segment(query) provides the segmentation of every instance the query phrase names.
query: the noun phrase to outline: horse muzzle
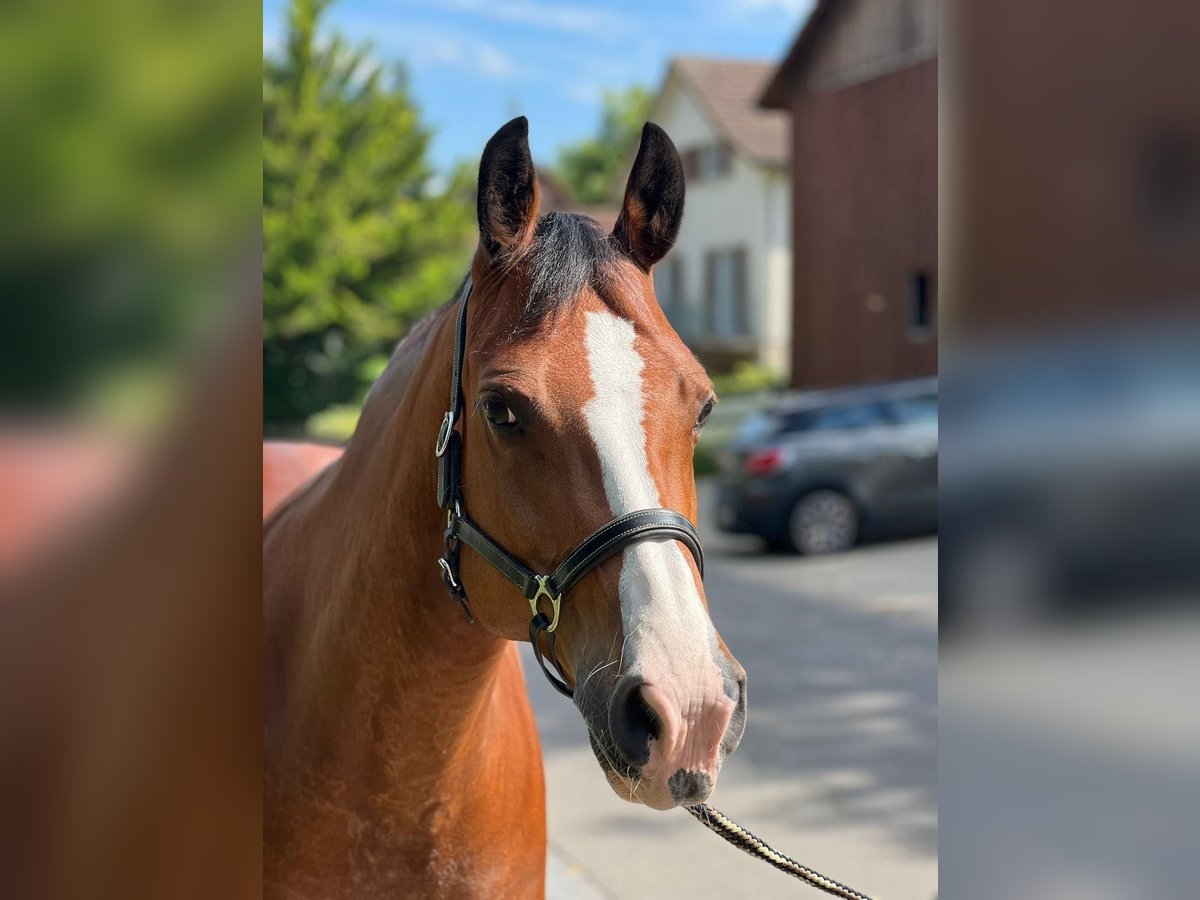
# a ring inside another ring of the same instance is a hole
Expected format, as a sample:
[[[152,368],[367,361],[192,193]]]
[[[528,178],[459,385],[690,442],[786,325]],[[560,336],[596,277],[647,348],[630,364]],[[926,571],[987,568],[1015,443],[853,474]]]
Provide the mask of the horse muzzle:
[[[741,666],[725,657],[720,678],[707,683],[653,683],[636,674],[626,674],[612,683],[605,698],[590,696],[585,699],[592,715],[585,712],[593,749],[616,794],[659,810],[705,802],[715,787],[721,766],[740,741],[746,719],[746,678]]]

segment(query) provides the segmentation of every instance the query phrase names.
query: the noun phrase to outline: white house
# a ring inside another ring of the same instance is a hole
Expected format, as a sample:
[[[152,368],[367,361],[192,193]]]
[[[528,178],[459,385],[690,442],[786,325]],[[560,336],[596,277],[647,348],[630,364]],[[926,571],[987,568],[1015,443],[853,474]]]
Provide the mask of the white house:
[[[674,58],[648,117],[670,135],[681,154],[688,184],[683,225],[676,246],[655,269],[656,292],[672,324],[697,355],[714,371],[724,371],[742,359],[757,362],[786,375],[790,362],[791,318],[791,232],[789,166],[789,125],[786,113],[759,108],[758,100],[776,68],[775,63],[724,59]]]

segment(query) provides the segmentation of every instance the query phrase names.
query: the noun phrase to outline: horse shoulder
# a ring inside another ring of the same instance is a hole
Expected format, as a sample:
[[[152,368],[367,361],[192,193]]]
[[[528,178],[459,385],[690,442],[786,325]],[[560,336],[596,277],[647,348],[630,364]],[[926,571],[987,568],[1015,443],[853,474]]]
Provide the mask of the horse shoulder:
[[[547,842],[544,775],[540,744],[522,670],[518,644],[512,643],[506,650],[494,687],[493,703],[495,736],[483,743],[488,749],[488,783],[473,791],[477,832],[471,839],[472,844],[488,848],[487,869],[495,874],[486,896],[544,897]]]

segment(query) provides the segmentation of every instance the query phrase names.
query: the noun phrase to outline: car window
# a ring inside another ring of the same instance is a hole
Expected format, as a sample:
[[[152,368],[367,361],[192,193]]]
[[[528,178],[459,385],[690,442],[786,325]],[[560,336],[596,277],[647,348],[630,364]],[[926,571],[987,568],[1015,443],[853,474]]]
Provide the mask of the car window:
[[[786,432],[846,430],[867,428],[882,424],[886,419],[884,411],[878,403],[839,406],[810,410],[789,415],[784,417],[781,430]]]
[[[738,428],[737,437],[738,441],[744,444],[752,443],[766,438],[780,430],[779,425],[775,418],[764,412],[755,412],[747,416]]]
[[[928,394],[894,400],[889,403],[889,411],[893,420],[898,423],[905,424],[922,424],[931,423],[936,424],[938,420],[938,398],[936,394]]]

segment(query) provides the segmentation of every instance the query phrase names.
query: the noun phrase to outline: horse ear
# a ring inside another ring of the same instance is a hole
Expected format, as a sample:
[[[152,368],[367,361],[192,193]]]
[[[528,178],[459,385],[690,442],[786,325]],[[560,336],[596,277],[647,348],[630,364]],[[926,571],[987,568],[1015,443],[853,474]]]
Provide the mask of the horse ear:
[[[626,253],[646,272],[669,251],[675,242],[682,220],[685,192],[683,170],[677,150],[667,134],[657,125],[647,122],[644,126],[638,151],[626,188],[622,208],[612,234]]]
[[[481,244],[490,256],[519,250],[531,241],[536,223],[539,200],[538,184],[528,144],[528,120],[521,115],[501,127],[486,144],[481,160],[478,185],[478,220]]]

